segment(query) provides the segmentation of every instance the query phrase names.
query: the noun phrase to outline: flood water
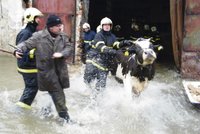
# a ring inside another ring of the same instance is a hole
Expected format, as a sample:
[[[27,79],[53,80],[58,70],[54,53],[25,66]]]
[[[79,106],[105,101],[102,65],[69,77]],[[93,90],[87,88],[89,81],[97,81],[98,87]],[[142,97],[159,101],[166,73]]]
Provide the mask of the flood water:
[[[110,76],[108,77],[107,88],[103,93],[99,94],[95,100],[91,98],[90,91],[83,83],[83,72],[84,66],[78,69],[74,69],[75,67],[71,66],[70,76],[71,86],[69,89],[65,89],[67,104],[71,118],[82,124],[64,124],[60,122],[50,97],[46,92],[39,92],[37,95],[35,100],[32,105],[32,110],[29,111],[20,109],[15,105],[23,91],[23,83],[21,75],[16,72],[16,59],[12,57],[1,56],[0,59],[0,134],[36,134],[40,133],[43,134],[195,134],[200,133],[200,111],[189,103],[182,86],[180,75],[176,71],[172,65],[166,64],[157,64],[155,77],[149,84],[148,88],[138,97],[131,97],[129,93],[123,89],[123,85],[119,84]],[[47,116],[47,114],[43,115],[45,107],[49,107],[51,110]]]

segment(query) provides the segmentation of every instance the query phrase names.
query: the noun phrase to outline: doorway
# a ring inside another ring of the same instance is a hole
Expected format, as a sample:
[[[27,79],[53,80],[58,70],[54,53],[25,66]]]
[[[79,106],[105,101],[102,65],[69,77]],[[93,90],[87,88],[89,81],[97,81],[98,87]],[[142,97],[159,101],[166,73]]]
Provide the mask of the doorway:
[[[152,26],[156,26],[159,32],[162,44],[161,45],[165,48],[159,53],[158,62],[174,62],[173,55],[171,33],[170,11],[170,0],[161,1],[159,0],[122,0],[124,1],[118,0],[94,0],[96,1],[91,0],[90,2],[89,11],[88,22],[90,23],[91,27],[92,30],[96,30],[96,27],[100,24],[100,20],[104,17],[109,17],[113,22],[113,26],[120,24],[124,32],[124,35],[128,40],[129,32],[126,32],[130,30],[132,20],[135,20],[142,24],[147,24],[151,27]]]

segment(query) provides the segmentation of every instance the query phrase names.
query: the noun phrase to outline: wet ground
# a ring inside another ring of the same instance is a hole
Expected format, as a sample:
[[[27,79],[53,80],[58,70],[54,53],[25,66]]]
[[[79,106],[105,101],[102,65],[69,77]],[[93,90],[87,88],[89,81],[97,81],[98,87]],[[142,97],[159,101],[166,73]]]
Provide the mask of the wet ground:
[[[72,119],[81,123],[69,124],[64,124],[60,122],[50,97],[46,92],[39,92],[32,106],[32,110],[26,111],[15,106],[15,105],[23,91],[23,84],[22,77],[16,72],[16,59],[12,57],[0,56],[0,114],[0,134],[36,134],[40,133],[45,134],[120,134],[198,134],[200,131],[200,111],[189,103],[182,86],[182,80],[173,65],[167,64],[157,64],[156,69],[157,69],[155,77],[149,84],[148,88],[138,97],[132,97],[128,92],[123,89],[123,85],[119,84],[110,76],[108,78],[107,89],[95,99],[91,99],[90,90],[86,88],[83,82],[83,72],[84,66],[78,69],[72,65],[70,66],[71,86],[69,89],[65,89],[67,104]],[[45,112],[44,109],[48,107]]]

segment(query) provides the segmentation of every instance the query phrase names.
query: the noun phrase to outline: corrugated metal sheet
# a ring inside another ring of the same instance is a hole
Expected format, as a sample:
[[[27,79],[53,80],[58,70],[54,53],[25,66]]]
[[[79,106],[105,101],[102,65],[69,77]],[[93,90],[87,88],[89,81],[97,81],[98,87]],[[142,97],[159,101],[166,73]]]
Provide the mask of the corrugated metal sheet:
[[[40,29],[44,28],[46,20],[49,14],[53,14],[57,15],[61,18],[65,28],[64,29],[64,30],[70,38],[71,37],[72,37],[73,28],[74,28],[73,26],[74,22],[73,24],[75,17],[74,19],[75,13],[75,1],[73,0],[40,0],[34,0],[34,2],[33,6],[36,7],[41,10],[44,15],[45,15],[41,25],[39,28]]]

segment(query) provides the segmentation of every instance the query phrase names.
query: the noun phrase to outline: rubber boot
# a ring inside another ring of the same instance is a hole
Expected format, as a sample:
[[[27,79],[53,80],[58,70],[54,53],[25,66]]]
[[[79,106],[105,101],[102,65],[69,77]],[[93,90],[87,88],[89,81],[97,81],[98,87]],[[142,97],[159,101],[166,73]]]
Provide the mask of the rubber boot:
[[[67,123],[71,120],[70,119],[68,112],[61,112],[60,111],[59,116],[64,119]]]

